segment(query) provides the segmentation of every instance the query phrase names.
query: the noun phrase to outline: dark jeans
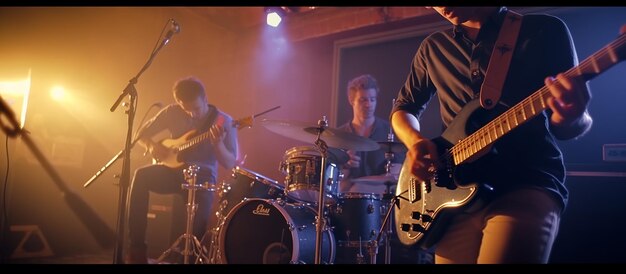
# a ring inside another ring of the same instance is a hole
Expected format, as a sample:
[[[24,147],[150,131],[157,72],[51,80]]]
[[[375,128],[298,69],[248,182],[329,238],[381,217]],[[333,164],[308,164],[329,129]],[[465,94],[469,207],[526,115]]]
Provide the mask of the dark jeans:
[[[181,195],[186,205],[188,200],[188,194],[190,190],[181,188],[183,183],[187,183],[184,178],[183,171],[187,166],[182,167],[177,169],[173,169],[162,165],[151,165],[138,168],[135,172],[129,198],[128,218],[130,247],[139,248],[145,248],[146,244],[145,240],[146,236],[147,220],[150,192],[154,192],[160,194],[174,194]],[[208,223],[213,197],[213,193],[202,189],[197,189],[195,193],[195,202],[197,206],[194,217],[193,234],[200,240],[208,228]],[[198,175],[196,179],[196,184],[200,184],[205,181]],[[172,214],[184,214],[186,217],[188,212],[175,212]]]

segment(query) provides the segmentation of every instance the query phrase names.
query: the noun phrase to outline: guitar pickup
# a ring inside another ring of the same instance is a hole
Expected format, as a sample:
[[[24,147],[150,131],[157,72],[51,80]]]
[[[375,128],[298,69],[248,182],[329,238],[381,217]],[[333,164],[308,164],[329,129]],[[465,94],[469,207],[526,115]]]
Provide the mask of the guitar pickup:
[[[412,231],[416,232],[425,233],[426,231],[426,229],[422,226],[419,224],[412,224]]]
[[[413,203],[421,199],[421,194],[420,183],[413,177],[411,177],[408,186],[408,198],[410,203]]]

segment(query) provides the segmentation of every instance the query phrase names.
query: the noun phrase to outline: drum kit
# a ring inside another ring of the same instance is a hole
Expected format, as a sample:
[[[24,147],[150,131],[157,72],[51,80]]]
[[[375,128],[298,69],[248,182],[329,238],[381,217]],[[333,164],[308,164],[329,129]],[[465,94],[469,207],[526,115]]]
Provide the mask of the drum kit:
[[[390,188],[396,185],[398,177],[389,171],[394,154],[406,152],[404,145],[393,141],[392,132],[387,142],[379,142],[328,126],[325,116],[315,124],[282,120],[262,120],[261,124],[270,131],[315,146],[298,146],[286,150],[278,169],[285,175],[283,184],[239,166],[232,170],[232,181],[223,183],[214,189],[220,197],[216,214],[218,218],[217,225],[205,233],[204,240],[207,264],[375,264],[381,237],[385,236],[385,263],[390,263],[390,248],[389,241],[391,230],[390,217],[395,197]],[[349,155],[343,150],[372,151],[383,148],[387,161],[387,174],[355,178],[353,182],[363,184],[385,184],[387,189],[383,195],[372,193],[339,193],[339,184],[342,179],[341,166],[349,160]],[[368,258],[363,255],[363,249],[367,250]]]

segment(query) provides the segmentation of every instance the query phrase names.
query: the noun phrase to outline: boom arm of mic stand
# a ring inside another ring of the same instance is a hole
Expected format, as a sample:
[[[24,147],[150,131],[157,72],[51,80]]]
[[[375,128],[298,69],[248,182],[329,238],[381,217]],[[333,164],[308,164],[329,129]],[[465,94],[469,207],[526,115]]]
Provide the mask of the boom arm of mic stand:
[[[120,95],[116,101],[110,109],[111,112],[114,112],[124,97],[130,94],[132,96],[136,94],[136,91],[134,86],[138,81],[138,80],[141,75],[151,64],[155,56],[166,43],[161,43],[157,49],[153,51],[145,65],[141,69],[136,76],[131,79],[126,87]]]
[[[123,155],[126,149],[122,149],[108,162],[98,171],[83,185],[85,189],[87,187],[114,163],[119,159],[119,157]],[[135,139],[131,144],[131,150],[139,139]]]

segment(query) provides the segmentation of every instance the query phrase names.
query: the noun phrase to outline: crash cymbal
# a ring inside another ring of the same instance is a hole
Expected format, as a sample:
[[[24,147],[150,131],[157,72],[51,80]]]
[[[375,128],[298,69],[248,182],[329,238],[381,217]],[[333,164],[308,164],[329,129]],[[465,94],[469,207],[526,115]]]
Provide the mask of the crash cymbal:
[[[399,142],[379,141],[378,143],[382,149],[386,152],[397,153],[406,153],[407,149],[405,145],[404,144]]]
[[[296,121],[280,120],[272,120],[264,119],[260,123],[269,130],[286,137],[312,144],[315,144],[316,139],[321,128],[315,123],[308,123]],[[320,138],[321,140],[325,141],[328,147],[347,149],[358,151],[371,151],[379,149],[380,145],[374,141],[345,131],[329,127],[325,127],[322,132]]]
[[[360,183],[370,185],[379,185],[383,184],[388,183],[392,185],[396,185],[398,180],[398,176],[397,175],[389,174],[385,174],[381,175],[367,176],[357,178],[349,179],[354,183]]]

